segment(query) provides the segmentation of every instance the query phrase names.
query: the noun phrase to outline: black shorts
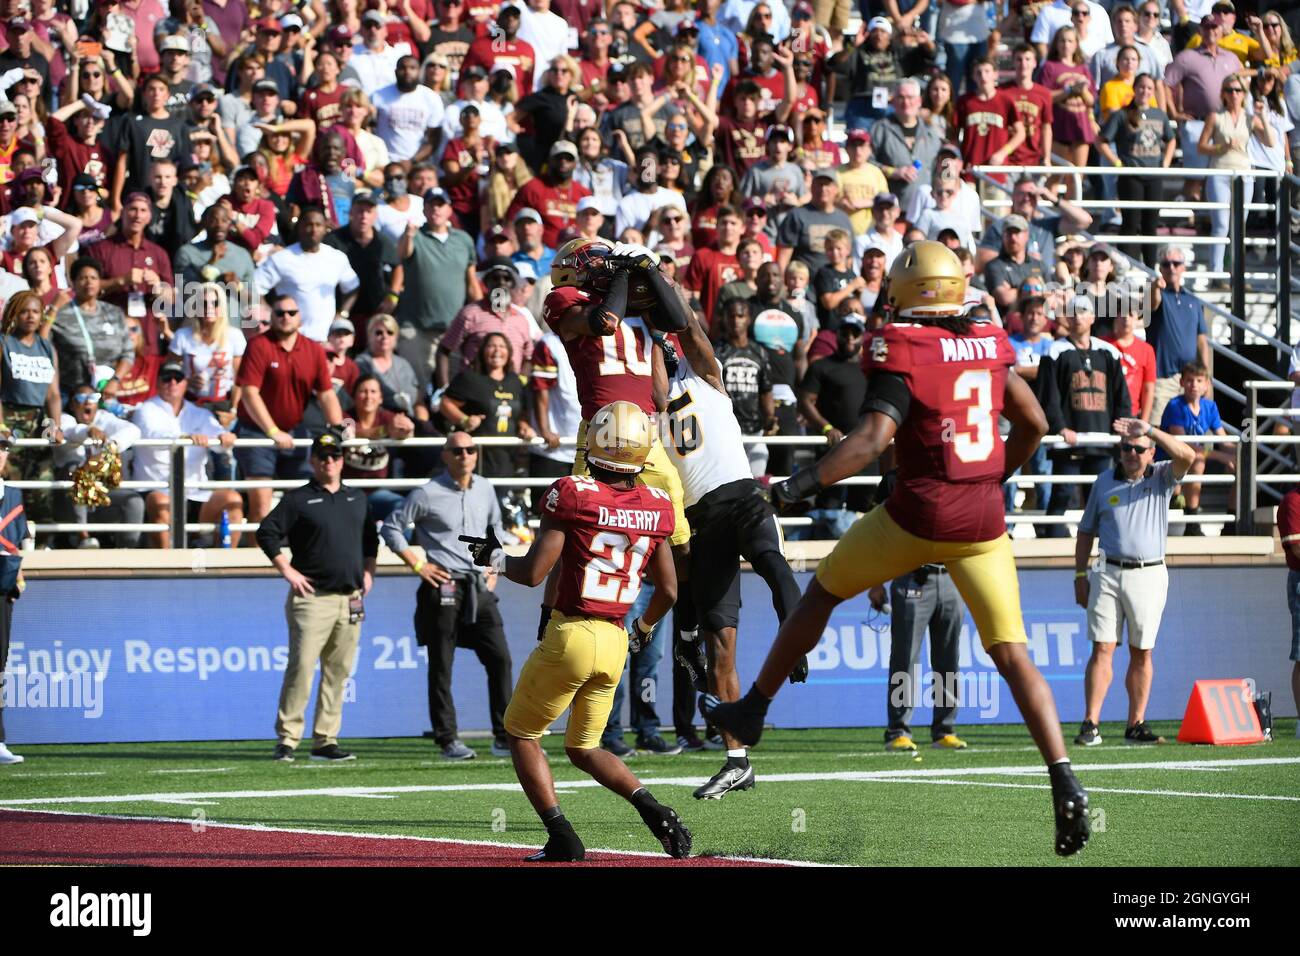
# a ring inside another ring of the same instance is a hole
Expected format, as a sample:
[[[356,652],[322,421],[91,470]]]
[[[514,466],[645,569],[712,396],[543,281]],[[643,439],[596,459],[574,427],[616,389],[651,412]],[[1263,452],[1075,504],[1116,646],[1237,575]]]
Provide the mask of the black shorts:
[[[759,492],[759,483],[752,479],[741,479],[716,489],[685,510],[693,532],[690,548],[691,588],[701,628],[714,632],[738,626],[741,603],[741,584],[740,565],[742,557],[753,563],[758,556],[767,552],[781,553],[780,533],[774,517],[751,529],[739,529],[731,515],[737,501]]]

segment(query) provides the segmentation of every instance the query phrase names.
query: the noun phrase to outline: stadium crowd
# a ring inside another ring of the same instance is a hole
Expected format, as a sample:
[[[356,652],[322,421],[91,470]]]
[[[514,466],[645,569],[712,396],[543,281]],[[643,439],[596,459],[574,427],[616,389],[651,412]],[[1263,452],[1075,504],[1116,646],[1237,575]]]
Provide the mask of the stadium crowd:
[[[993,2],[986,0],[859,0],[860,29],[850,34],[848,0],[532,1],[324,0],[0,0],[0,298],[4,303],[0,401],[10,434],[49,442],[14,450],[10,478],[65,479],[104,441],[115,441],[134,480],[166,480],[168,451],[131,445],[141,439],[196,436],[187,460],[188,509],[198,521],[257,521],[271,510],[270,489],[201,491],[202,479],[306,477],[307,449],[291,444],[343,421],[369,440],[446,434],[541,439],[526,450],[485,446],[480,469],[488,477],[567,475],[580,416],[564,347],[540,321],[554,250],[575,235],[647,244],[686,290],[715,344],[738,420],[747,435],[826,435],[832,445],[853,427],[866,383],[858,359],[887,317],[881,282],[904,245],[924,237],[948,244],[966,264],[973,314],[1006,327],[1054,427],[1071,444],[1029,462],[1037,473],[1097,474],[1111,459],[1072,438],[1132,413],[1180,435],[1221,428],[1207,389],[1210,351],[1203,304],[1185,280],[1186,250],[1123,240],[1158,233],[1155,210],[1084,211],[1075,176],[999,175],[1011,192],[1009,215],[988,220],[981,210],[998,190],[973,175],[974,165],[1042,166],[1051,160],[1130,167],[1191,166],[1291,170],[1300,92],[1296,45],[1280,13],[1238,15],[1232,0]],[[73,505],[66,491],[26,495],[32,520],[166,522],[173,506],[164,491],[118,491],[103,509]],[[344,478],[424,477],[439,465],[436,448],[348,447]],[[1116,176],[1083,183],[1088,198],[1157,199],[1167,179]],[[820,532],[835,534],[858,499],[835,489],[818,501]],[[792,446],[752,446],[754,476],[791,474]],[[1040,485],[1036,508],[1062,515],[1069,490]],[[376,521],[398,508],[401,494],[369,488]],[[113,544],[168,546],[168,535],[120,533]],[[102,535],[83,532],[45,539],[58,546],[97,546]],[[512,524],[522,525],[527,496],[503,500]],[[1078,235],[1111,226],[1119,249]],[[273,439],[277,448],[229,447],[236,437]],[[1228,214],[1212,212],[1206,234],[1227,235]],[[1230,457],[1200,454],[1196,468],[1231,467]],[[1227,179],[1209,179],[1206,199],[1226,198]],[[1211,246],[1207,267],[1222,272],[1224,246]],[[1181,197],[1200,199],[1201,179],[1187,179]],[[1129,256],[1160,270],[1150,284]]]

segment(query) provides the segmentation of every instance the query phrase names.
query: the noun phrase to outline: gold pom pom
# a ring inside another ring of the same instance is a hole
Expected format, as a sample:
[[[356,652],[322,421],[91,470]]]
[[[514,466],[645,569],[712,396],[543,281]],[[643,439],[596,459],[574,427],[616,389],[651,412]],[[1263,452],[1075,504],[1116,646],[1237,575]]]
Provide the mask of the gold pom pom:
[[[96,453],[88,457],[85,463],[74,470],[72,474],[73,483],[72,498],[75,504],[94,508],[108,506],[110,502],[110,492],[119,487],[122,479],[121,468],[121,458],[115,443],[109,441]]]

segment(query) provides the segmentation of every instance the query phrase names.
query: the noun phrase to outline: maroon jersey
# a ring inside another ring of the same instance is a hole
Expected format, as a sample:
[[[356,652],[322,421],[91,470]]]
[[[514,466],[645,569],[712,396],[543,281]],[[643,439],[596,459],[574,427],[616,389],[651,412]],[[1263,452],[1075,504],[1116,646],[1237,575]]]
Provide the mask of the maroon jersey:
[[[1007,165],[1038,165],[1044,163],[1043,146],[1043,127],[1051,124],[1053,107],[1051,91],[1039,83],[1032,83],[1029,89],[1024,89],[1014,82],[999,88],[1003,95],[1010,99],[1015,107],[1019,118],[1025,127],[1026,139],[1007,159]]]
[[[621,321],[615,332],[607,336],[577,336],[564,342],[576,382],[583,420],[589,420],[604,405],[620,400],[634,403],[649,416],[655,415],[651,371],[652,341],[641,318],[629,317]],[[567,310],[574,305],[586,306],[601,301],[596,293],[573,287],[555,287],[546,297],[543,308],[543,318],[547,325],[558,332],[556,325]]]
[[[996,89],[990,98],[984,99],[974,92],[966,93],[959,98],[956,105],[957,126],[960,131],[963,160],[967,167],[991,162],[992,156],[1009,142],[1014,124],[1019,119],[1016,108],[1011,99],[1002,91]]]
[[[890,323],[875,334],[863,360],[864,372],[891,372],[904,378],[911,395],[909,413],[894,437],[899,474],[895,490],[885,502],[890,515],[902,528],[923,539],[945,541],[987,541],[1006,533],[1001,483],[1006,452],[998,428],[1008,371],[1015,363],[1015,354],[1002,328],[976,324],[964,337],[935,326]]]
[[[565,529],[565,543],[561,556],[555,609],[564,615],[593,617],[621,624],[640,591],[643,574],[655,549],[673,533],[675,521],[671,497],[660,489],[641,484],[621,491],[588,476],[568,476],[555,481],[544,499],[544,515]]]

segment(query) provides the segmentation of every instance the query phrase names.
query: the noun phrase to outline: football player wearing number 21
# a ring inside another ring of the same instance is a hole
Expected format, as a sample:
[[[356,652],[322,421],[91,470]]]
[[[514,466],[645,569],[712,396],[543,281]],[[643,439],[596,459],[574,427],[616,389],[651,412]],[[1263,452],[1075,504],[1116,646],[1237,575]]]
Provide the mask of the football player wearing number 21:
[[[857,521],[822,562],[794,612],[783,623],[755,684],[742,700],[726,704],[706,696],[699,707],[706,717],[748,746],[758,742],[768,706],[800,658],[816,646],[832,614],[840,603],[926,563],[944,563],[974,619],[982,644],[1006,682],[1049,771],[1056,824],[1055,851],[1063,857],[1080,851],[1090,836],[1086,793],[1071,770],[1051,689],[1028,655],[1015,563],[1006,529],[1001,490],[1004,480],[1030,457],[1048,428],[1044,413],[1027,385],[1014,373],[1015,356],[1003,330],[965,318],[965,279],[959,259],[941,243],[920,240],[904,250],[891,268],[887,296],[896,318],[876,335],[863,361],[870,379],[859,425],[818,463],[771,487],[772,502],[780,507],[814,495],[825,487],[856,474],[894,444],[899,469],[896,490],[886,503]],[[1004,443],[996,424],[1002,414],[1013,426]]]
[[[572,706],[564,739],[570,762],[631,803],[670,857],[689,856],[692,836],[673,810],[658,803],[619,757],[598,747],[629,650],[637,650],[677,598],[676,577],[670,549],[659,547],[674,531],[674,508],[665,491],[637,481],[655,439],[647,416],[634,404],[618,400],[597,410],[589,421],[587,457],[590,475],[564,477],[552,484],[544,499],[539,533],[524,557],[506,557],[490,527],[485,538],[463,536],[477,565],[490,566],[519,584],[536,588],[555,570],[556,592],[543,637],[522,668],[504,721],[519,782],[549,833],[544,849],[526,859],[539,862],[570,862],[584,859],[585,847],[559,808],[550,767],[538,740],[564,711]],[[644,568],[656,589],[645,612],[625,627],[623,623],[641,588]]]

